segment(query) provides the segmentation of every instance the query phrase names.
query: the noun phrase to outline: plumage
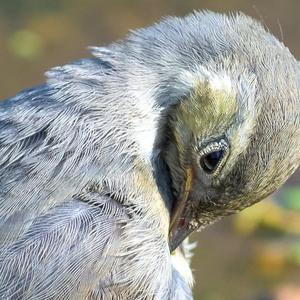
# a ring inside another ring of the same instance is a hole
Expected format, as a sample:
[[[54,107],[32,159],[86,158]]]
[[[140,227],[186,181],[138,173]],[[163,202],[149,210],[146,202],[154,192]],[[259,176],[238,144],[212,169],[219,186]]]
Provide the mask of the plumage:
[[[0,299],[192,299],[192,275],[189,266],[188,243],[182,241],[188,233],[260,200],[280,186],[299,165],[300,129],[299,64],[286,48],[258,23],[242,14],[228,16],[206,12],[196,12],[184,18],[168,18],[150,27],[132,32],[125,40],[103,48],[95,47],[91,49],[94,56],[49,70],[46,84],[25,91],[0,103]],[[220,149],[219,136],[223,139],[227,152],[218,174],[208,175],[194,162],[209,149]],[[169,219],[174,219],[174,233]]]

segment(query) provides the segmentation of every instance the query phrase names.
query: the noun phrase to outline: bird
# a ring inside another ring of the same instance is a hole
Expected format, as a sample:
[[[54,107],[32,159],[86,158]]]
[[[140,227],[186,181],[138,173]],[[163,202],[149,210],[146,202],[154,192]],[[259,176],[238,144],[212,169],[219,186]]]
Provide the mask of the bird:
[[[240,12],[228,15],[206,11],[195,11],[185,17],[167,17],[151,26],[130,32],[123,40],[101,47],[90,47],[91,56],[48,70],[44,84],[22,91],[15,96],[0,102],[0,299],[125,299],[193,299],[193,277],[190,265],[193,245],[189,241],[190,233],[200,231],[223,217],[233,214],[265,198],[279,188],[299,166],[300,151],[300,64],[283,44],[256,20]]]

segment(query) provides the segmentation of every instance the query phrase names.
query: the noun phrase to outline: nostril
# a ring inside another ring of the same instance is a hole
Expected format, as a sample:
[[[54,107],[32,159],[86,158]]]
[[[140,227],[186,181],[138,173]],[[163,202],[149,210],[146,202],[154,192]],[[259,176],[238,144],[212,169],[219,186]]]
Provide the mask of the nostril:
[[[188,223],[186,218],[181,218],[179,222],[178,227],[183,228],[185,228],[187,224]]]

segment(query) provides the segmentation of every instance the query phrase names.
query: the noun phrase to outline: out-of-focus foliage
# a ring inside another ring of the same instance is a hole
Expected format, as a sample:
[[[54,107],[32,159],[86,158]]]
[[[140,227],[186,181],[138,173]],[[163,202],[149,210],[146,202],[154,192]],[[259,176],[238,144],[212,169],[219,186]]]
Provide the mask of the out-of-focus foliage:
[[[234,219],[233,225],[236,232],[242,235],[259,235],[264,237],[265,241],[256,253],[256,261],[259,267],[263,270],[270,273],[275,272],[279,274],[283,268],[292,265],[300,267],[300,210],[287,209],[271,200],[266,200],[258,205],[252,207],[237,215]],[[298,188],[287,188],[282,192],[283,198],[280,203],[284,204],[285,196],[292,202],[290,203],[299,202],[300,198],[297,198],[297,192],[295,198],[290,198]]]
[[[300,28],[299,21],[300,1],[292,0],[263,0],[227,0],[223,1],[197,0],[182,1],[178,0],[107,0],[0,0],[0,98],[8,97],[23,89],[44,81],[44,72],[49,68],[89,55],[86,47],[90,45],[102,45],[125,36],[128,30],[151,24],[166,15],[183,15],[195,9],[207,9],[223,12],[242,11],[260,20],[288,46],[296,57],[300,58]],[[223,221],[194,236],[199,240],[198,247],[193,262],[196,278],[195,299],[208,300],[265,300],[258,296],[272,294],[272,300],[300,300],[300,181],[298,173],[291,179],[286,187],[272,199],[260,203],[236,216]]]
[[[23,58],[24,59],[33,60],[37,58],[42,54],[43,48],[43,42],[41,37],[36,33],[32,31],[26,30],[20,30],[12,34],[8,42],[10,50],[11,50],[13,54],[17,57]]]
[[[290,187],[286,189],[283,190],[283,193],[281,193],[282,197],[281,205],[282,205],[285,207],[299,211],[300,211],[300,186],[295,186],[297,187]]]
[[[235,219],[235,228],[238,233],[243,234],[253,234],[259,230],[267,232],[268,231],[272,233],[293,234],[300,235],[300,211],[292,209],[293,208],[287,209],[285,208],[274,201],[269,200],[265,200],[262,204],[251,207],[237,215]],[[300,197],[297,199],[297,193],[295,198],[288,198],[291,204],[297,205],[296,203],[300,202]],[[289,189],[287,189],[287,193],[289,193]]]

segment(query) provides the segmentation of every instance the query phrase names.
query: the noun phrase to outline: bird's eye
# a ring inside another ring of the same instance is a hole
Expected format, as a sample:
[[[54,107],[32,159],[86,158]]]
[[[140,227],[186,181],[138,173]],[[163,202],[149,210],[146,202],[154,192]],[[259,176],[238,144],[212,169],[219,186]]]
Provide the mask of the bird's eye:
[[[200,146],[199,157],[200,157],[199,162],[199,164],[201,168],[206,174],[211,175],[213,174],[215,176],[220,172],[226,161],[228,157],[229,153],[229,145],[228,141],[224,138],[221,139],[216,141],[215,141],[207,143],[205,146]]]
[[[200,164],[202,168],[205,172],[209,174],[214,173],[214,172],[217,168],[219,165],[221,161],[224,156],[224,150],[219,150],[217,151],[211,152],[203,156],[200,160]]]

